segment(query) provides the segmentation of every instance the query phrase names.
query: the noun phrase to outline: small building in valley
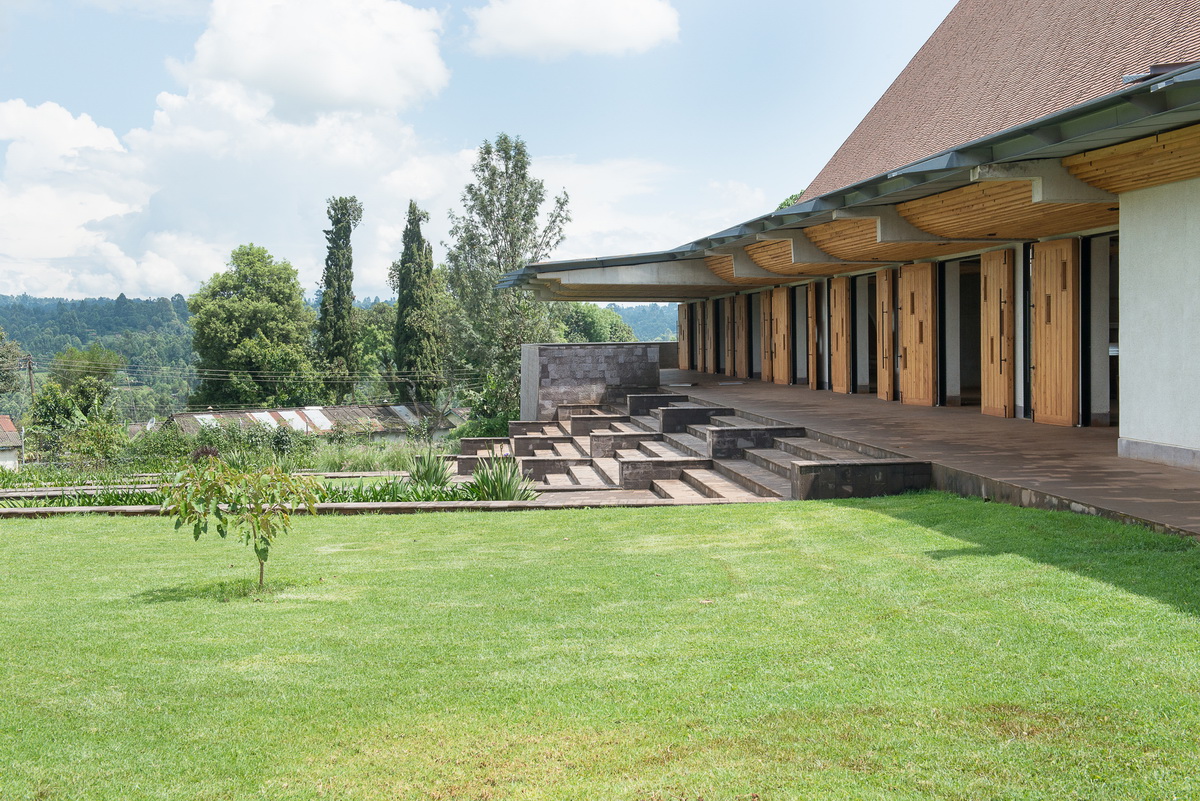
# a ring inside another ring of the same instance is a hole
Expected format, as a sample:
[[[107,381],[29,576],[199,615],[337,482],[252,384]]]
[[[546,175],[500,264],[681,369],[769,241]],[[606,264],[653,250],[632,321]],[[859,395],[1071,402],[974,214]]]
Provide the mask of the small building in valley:
[[[0,415],[0,468],[11,470],[18,470],[21,462],[22,436],[10,415]]]

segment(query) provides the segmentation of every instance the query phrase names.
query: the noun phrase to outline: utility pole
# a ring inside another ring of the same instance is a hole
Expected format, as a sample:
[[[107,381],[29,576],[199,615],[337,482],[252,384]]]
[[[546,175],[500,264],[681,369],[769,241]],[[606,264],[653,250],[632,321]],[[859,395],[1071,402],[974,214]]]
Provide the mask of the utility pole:
[[[34,366],[33,357],[30,355],[26,355],[23,360],[27,369],[30,394],[31,401],[34,394],[34,385],[33,370]]]

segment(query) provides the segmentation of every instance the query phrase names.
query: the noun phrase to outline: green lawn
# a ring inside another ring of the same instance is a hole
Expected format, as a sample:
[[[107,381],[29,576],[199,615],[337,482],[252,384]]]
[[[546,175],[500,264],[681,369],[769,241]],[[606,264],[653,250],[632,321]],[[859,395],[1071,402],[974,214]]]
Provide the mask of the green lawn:
[[[0,799],[434,798],[439,799],[1015,798],[1154,799],[1200,797],[1200,551],[1188,542],[1086,517],[1041,512],[929,494],[854,502],[517,513],[304,518],[272,551],[265,597],[247,592],[257,572],[252,554],[237,543],[174,532],[168,520],[84,517],[0,522]]]

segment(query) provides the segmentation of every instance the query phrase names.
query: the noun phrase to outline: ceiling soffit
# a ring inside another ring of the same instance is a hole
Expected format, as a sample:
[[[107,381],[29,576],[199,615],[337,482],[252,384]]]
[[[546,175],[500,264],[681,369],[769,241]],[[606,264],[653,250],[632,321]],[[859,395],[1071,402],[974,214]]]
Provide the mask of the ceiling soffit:
[[[1083,153],[1065,158],[1062,163],[1071,174],[1086,183],[1112,193],[1121,193],[1192,178],[1200,177],[1200,125],[1193,125],[1185,128]]]
[[[1097,203],[1072,203],[1034,202],[1034,183],[1029,180],[984,180],[961,188],[897,205],[898,212],[913,225],[937,235],[951,239],[977,239],[1016,240],[1031,239],[1116,225],[1119,217],[1118,207],[1115,199]]]

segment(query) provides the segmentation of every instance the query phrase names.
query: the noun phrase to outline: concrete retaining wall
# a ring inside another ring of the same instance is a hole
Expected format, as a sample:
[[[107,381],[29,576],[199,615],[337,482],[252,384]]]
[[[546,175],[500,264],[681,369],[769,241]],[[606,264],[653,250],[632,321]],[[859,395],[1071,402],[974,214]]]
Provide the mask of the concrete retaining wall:
[[[660,383],[659,368],[677,363],[677,343],[590,343],[586,344],[528,344],[522,346],[521,403],[521,417],[525,420],[549,420],[559,406],[571,404],[606,404],[619,402],[630,394],[644,394],[656,390]]]

